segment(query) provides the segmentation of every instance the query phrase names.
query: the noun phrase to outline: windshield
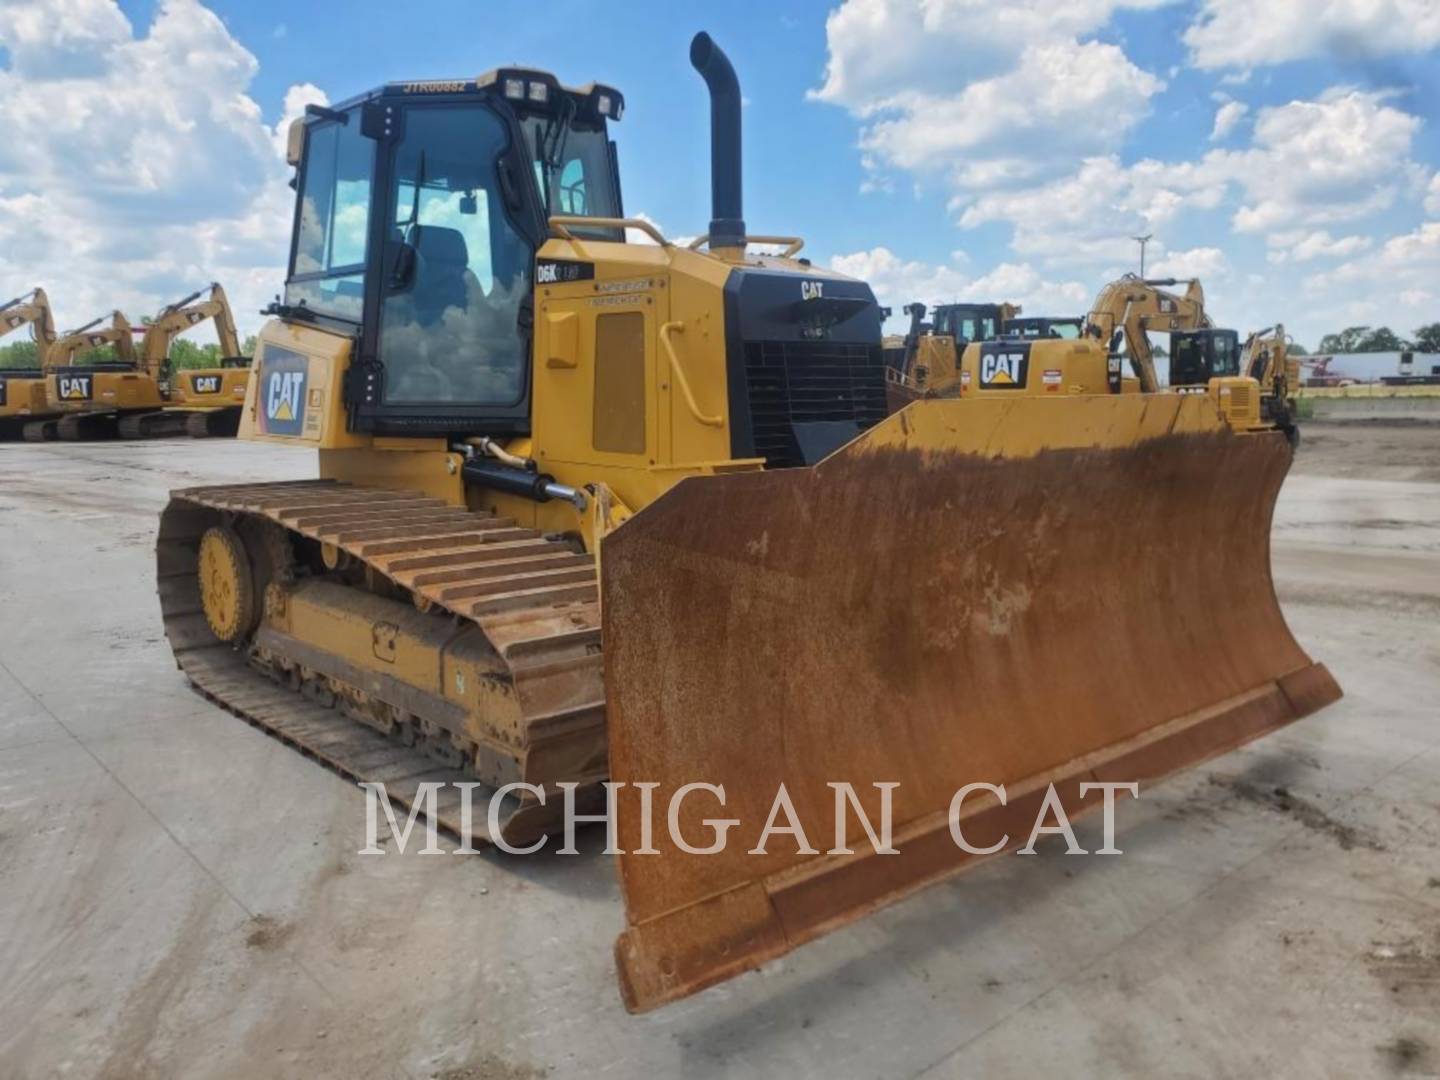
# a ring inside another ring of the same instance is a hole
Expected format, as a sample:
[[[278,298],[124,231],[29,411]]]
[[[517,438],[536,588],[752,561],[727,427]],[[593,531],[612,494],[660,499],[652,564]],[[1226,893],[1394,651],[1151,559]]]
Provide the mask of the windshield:
[[[604,217],[621,217],[621,206],[611,162],[610,145],[603,126],[580,126],[556,116],[531,116],[523,119],[522,124],[530,150],[547,217],[557,215]],[[583,236],[608,240],[623,240],[622,230],[588,228],[577,231]]]

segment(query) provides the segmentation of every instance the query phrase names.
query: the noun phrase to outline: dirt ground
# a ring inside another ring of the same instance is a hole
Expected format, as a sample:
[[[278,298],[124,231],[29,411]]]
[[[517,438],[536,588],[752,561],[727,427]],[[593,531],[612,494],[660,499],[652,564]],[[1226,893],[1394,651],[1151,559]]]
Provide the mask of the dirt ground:
[[[178,676],[161,632],[152,576],[155,519],[171,486],[314,475],[313,454],[246,443],[0,446],[0,1077],[369,1077],[525,1080],[569,1076],[1032,1077],[1440,1076],[1440,426],[1310,425],[1279,502],[1271,547],[1278,593],[1296,639],[1333,670],[1347,697],[1321,713],[1154,788],[1118,811],[1120,858],[1069,858],[1054,844],[1033,858],[1000,857],[716,989],[639,1018],[620,1007],[610,950],[624,921],[613,867],[594,844],[577,858],[364,856],[364,799],[353,786],[193,695]],[[1079,826],[1084,846],[1096,847],[1100,821]]]
[[[1381,423],[1362,421],[1336,422],[1309,421],[1302,425],[1302,437],[1293,469],[1294,473],[1352,478],[1440,482],[1440,410],[1435,422]]]

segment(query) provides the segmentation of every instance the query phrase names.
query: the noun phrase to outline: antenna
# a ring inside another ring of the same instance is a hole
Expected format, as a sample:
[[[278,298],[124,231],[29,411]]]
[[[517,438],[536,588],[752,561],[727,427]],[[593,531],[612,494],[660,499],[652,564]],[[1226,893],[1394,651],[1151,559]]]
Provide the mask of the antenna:
[[[1153,237],[1153,234],[1146,234],[1142,236],[1132,236],[1131,238],[1139,244],[1140,248],[1140,265],[1139,276],[1143,279],[1145,276],[1145,256],[1146,246]]]

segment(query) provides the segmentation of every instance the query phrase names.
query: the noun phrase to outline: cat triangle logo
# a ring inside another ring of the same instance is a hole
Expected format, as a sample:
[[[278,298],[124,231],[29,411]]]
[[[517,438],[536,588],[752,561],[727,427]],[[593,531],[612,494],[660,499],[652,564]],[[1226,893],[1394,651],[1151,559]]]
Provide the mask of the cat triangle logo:
[[[991,381],[997,384],[1005,385],[1009,384],[1013,385],[1014,380],[1007,370],[1001,368],[996,371]]]
[[[273,415],[273,419],[283,421],[293,421],[295,418],[294,413],[288,398],[282,398],[277,407]]]

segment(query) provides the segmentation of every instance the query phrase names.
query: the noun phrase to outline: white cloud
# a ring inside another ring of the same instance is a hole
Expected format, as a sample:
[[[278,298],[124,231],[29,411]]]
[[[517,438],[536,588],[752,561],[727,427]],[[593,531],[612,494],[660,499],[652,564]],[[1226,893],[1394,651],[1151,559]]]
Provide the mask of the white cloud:
[[[830,261],[831,269],[869,282],[881,303],[892,307],[892,316],[888,329],[900,331],[905,321],[901,311],[904,305],[917,300],[930,304],[960,301],[1018,303],[1031,314],[1074,314],[1086,312],[1093,290],[1075,280],[1050,280],[1028,263],[1003,263],[978,277],[961,268],[964,257],[939,265],[903,259],[884,246],[835,256]]]
[[[1136,249],[1131,237],[1161,228],[1185,205],[1214,208],[1225,194],[1224,180],[1194,166],[1172,166],[1149,160],[1126,167],[1114,156],[1087,158],[1073,175],[1033,188],[990,192],[973,199],[959,198],[953,202],[963,226],[972,227],[991,222],[1009,222],[1014,226],[1013,250],[1026,257],[1039,259],[1046,264],[1126,264],[1133,262]],[[1152,253],[1164,250],[1159,241],[1151,246]]]
[[[1112,150],[1148,112],[1150,99],[1164,87],[1163,80],[1133,64],[1118,45],[1080,38],[1102,28],[1118,8],[1151,7],[1164,0],[1075,0],[1062,6],[1039,0],[982,3],[978,0],[847,0],[827,18],[828,61],[824,83],[811,97],[848,108],[862,123],[860,142],[867,170],[897,168],[942,176],[957,186],[977,189],[1053,176],[1077,156]],[[885,190],[883,181],[874,181],[868,190]]]
[[[1215,247],[1198,247],[1187,250],[1174,252],[1147,266],[1147,277],[1187,279],[1199,278],[1207,282],[1224,280],[1230,276],[1231,266],[1224,252]]]
[[[861,115],[892,105],[908,91],[935,96],[958,93],[971,83],[1010,71],[1027,47],[1075,40],[1103,28],[1118,9],[1159,7],[1168,0],[1072,0],[1064,5],[1042,0],[846,0],[826,17],[826,34],[829,53],[823,86],[811,93],[814,98],[846,107]]]
[[[1229,135],[1248,112],[1248,106],[1241,102],[1233,100],[1225,100],[1218,106],[1210,136],[1211,141],[1219,141]]]
[[[1339,87],[1312,101],[1296,101],[1259,111],[1251,148],[1237,152],[1216,151],[1207,156],[1206,164],[1229,175],[1245,189],[1246,203],[1235,214],[1234,225],[1239,232],[1262,232],[1297,224],[1324,224],[1358,218],[1391,205],[1414,166],[1410,159],[1413,139],[1421,124],[1419,118],[1387,103],[1387,93]]]
[[[1163,86],[1160,80],[1130,64],[1120,49],[1110,44],[1071,42],[1031,46],[1021,53],[1016,70],[970,84],[957,94],[942,96],[914,94],[897,103],[898,116],[873,121],[861,135],[861,148],[891,166],[912,170],[950,167],[963,185],[973,183],[970,158],[1026,162],[1026,174],[1057,160],[1069,159],[1087,147],[1115,145],[1147,111],[1149,98]],[[1007,158],[1018,141],[1028,148],[1024,159]]]
[[[130,24],[117,5],[94,3],[84,0],[11,0],[5,4],[0,24],[0,46],[9,51],[12,72],[23,77],[48,79],[92,73],[104,66],[102,58],[110,47],[124,43],[131,37]]]
[[[1434,216],[1440,217],[1440,172],[1436,172],[1430,179],[1424,203],[1425,208],[1428,213]]]
[[[1267,237],[1266,244],[1272,249],[1267,256],[1268,261],[1278,264],[1289,262],[1305,262],[1324,257],[1331,258],[1352,256],[1369,248],[1373,242],[1370,237],[1361,235],[1334,237],[1326,230],[1298,231],[1274,233]]]
[[[0,69],[0,100],[5,101],[6,135],[0,153],[0,292],[45,284],[64,324],[76,324],[118,305],[137,319],[214,278],[225,283],[243,329],[259,323],[257,309],[281,286],[293,205],[282,149],[289,119],[325,94],[309,85],[292,88],[285,98],[285,117],[270,127],[247,91],[259,64],[230,34],[218,16],[194,0],[163,0],[143,35],[107,0],[45,0],[8,3],[0,27],[0,44],[8,51],[8,67]]]
[[[1227,67],[1246,69],[1310,57],[1325,56],[1363,58],[1391,54],[1418,53],[1440,45],[1440,6],[1432,0],[1271,0],[1261,4],[1250,0],[1204,0],[1200,14],[1183,36],[1196,66],[1208,69]]]

